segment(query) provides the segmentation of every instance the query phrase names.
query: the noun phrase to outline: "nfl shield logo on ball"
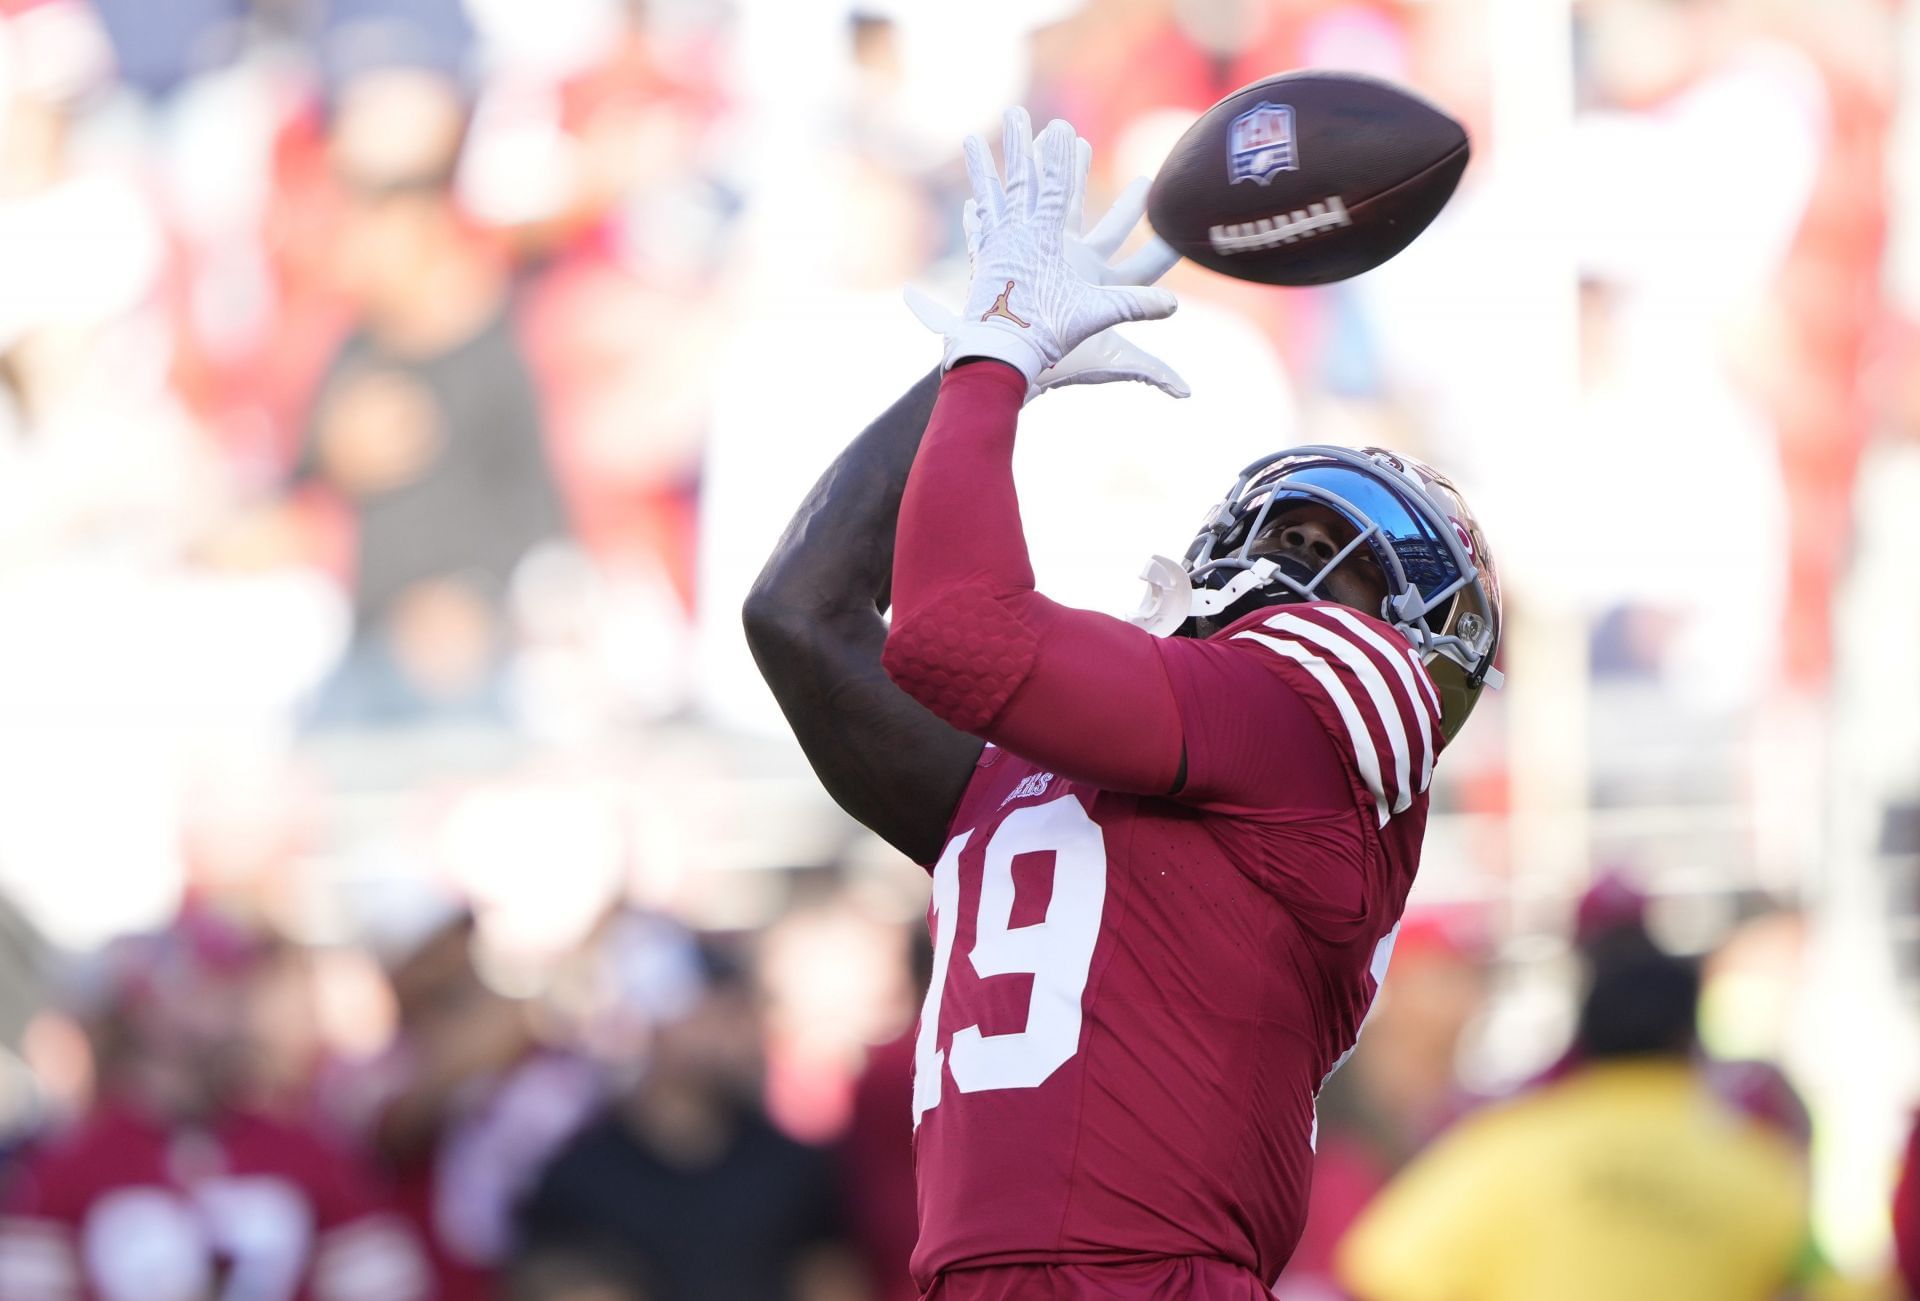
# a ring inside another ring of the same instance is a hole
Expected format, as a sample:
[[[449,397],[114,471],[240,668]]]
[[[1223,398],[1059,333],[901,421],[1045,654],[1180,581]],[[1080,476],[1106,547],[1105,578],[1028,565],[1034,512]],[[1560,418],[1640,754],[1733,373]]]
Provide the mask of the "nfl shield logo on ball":
[[[1276,173],[1298,169],[1293,110],[1288,106],[1263,102],[1232,120],[1228,134],[1230,184],[1250,179],[1265,186]]]

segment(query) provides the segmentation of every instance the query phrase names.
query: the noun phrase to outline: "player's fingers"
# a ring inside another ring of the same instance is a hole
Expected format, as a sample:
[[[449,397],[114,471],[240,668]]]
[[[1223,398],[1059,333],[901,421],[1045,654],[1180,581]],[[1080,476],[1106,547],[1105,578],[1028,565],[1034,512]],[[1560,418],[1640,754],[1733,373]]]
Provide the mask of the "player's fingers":
[[[1165,318],[1173,314],[1179,304],[1171,291],[1154,287],[1126,286],[1109,286],[1097,290],[1114,320],[1152,320]]]
[[[1030,156],[1033,149],[1033,135],[1030,115],[1023,106],[1015,105],[1004,110],[1002,125],[1002,141],[1003,161],[1010,177],[1012,173],[1014,160]]]
[[[1061,119],[1054,119],[1043,131],[1036,142],[1035,155],[1039,183],[1033,209],[1037,223],[1050,228],[1060,228],[1064,223],[1073,185],[1079,139],[1071,124]]]
[[[982,218],[997,216],[1005,210],[1006,199],[986,143],[978,135],[969,135],[963,145],[963,155],[977,213]]]
[[[1141,248],[1113,267],[1110,279],[1112,283],[1141,286],[1154,284],[1180,261],[1181,255],[1155,235]]]
[[[1090,143],[1083,138],[1076,138],[1073,173],[1073,185],[1068,204],[1066,219],[1066,229],[1069,234],[1078,235],[1084,225],[1084,203],[1091,162],[1092,150]]]
[[[1033,202],[1033,140],[1030,116],[1024,107],[1014,106],[1007,109],[1003,116],[1002,158],[1008,208],[1016,212],[1030,210]]]
[[[1084,242],[1096,251],[1103,260],[1112,257],[1138,222],[1144,210],[1149,183],[1146,177],[1134,179],[1120,194],[1092,231],[1087,234]]]
[[[1176,399],[1184,399],[1191,396],[1192,389],[1181,376],[1169,368],[1164,375],[1143,374],[1140,378],[1145,382]]]
[[[1037,391],[1083,385],[1094,385],[1118,382],[1137,382],[1147,384],[1176,399],[1191,397],[1191,391],[1183,379],[1170,370],[1160,374],[1138,370],[1116,367],[1077,371],[1050,383],[1042,383]]]
[[[982,222],[980,207],[976,200],[968,199],[963,203],[961,216],[964,240],[970,263],[977,254],[980,230]]]
[[[945,335],[958,324],[958,315],[916,285],[908,284],[903,291],[903,298],[910,311],[921,324],[936,334]]]
[[[1146,383],[1175,398],[1185,398],[1191,395],[1190,386],[1174,369],[1158,357],[1116,334],[1112,365],[1114,370],[1125,377]]]

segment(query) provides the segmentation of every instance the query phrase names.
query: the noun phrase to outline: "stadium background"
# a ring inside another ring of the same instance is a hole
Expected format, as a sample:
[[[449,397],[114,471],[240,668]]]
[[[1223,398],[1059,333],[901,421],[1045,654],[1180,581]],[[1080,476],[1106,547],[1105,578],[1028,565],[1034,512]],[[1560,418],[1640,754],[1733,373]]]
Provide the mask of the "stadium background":
[[[985,0],[964,5],[820,0],[5,0],[0,10],[0,947],[0,1124],[18,1138],[83,1104],[91,1072],[86,1029],[119,992],[115,939],[208,908],[280,936],[256,1047],[271,1093],[292,1111],[392,1057],[396,1005],[382,969],[468,914],[478,972],[547,1043],[615,1076],[642,1051],[677,941],[633,938],[670,920],[745,954],[765,998],[769,1107],[789,1132],[823,1142],[844,1133],[870,1049],[909,1025],[925,880],[824,800],[750,666],[737,605],[792,506],[834,450],[938,355],[898,299],[910,280],[952,301],[964,286],[958,142],[1014,101],[1071,119],[1094,144],[1096,201],[1147,172],[1199,109],[1259,74],[1304,65],[1366,69],[1418,87],[1467,122],[1477,149],[1458,198],[1411,251],[1357,282],[1280,291],[1177,268],[1178,318],[1135,334],[1193,384],[1183,405],[1142,389],[1064,392],[1032,409],[1018,472],[1043,591],[1123,613],[1147,555],[1176,550],[1240,464],[1290,441],[1384,442],[1444,465],[1472,496],[1496,549],[1508,602],[1507,692],[1488,699],[1441,771],[1409,945],[1354,1065],[1403,1082],[1405,1113],[1512,1089],[1558,1057],[1572,1021],[1576,907],[1630,881],[1664,944],[1706,958],[1708,1047],[1779,1065],[1812,1112],[1817,1243],[1838,1276],[1869,1281],[1889,1266],[1887,1205],[1919,1078],[1912,1003],[1920,927],[1920,515],[1919,13],[1897,0]]]

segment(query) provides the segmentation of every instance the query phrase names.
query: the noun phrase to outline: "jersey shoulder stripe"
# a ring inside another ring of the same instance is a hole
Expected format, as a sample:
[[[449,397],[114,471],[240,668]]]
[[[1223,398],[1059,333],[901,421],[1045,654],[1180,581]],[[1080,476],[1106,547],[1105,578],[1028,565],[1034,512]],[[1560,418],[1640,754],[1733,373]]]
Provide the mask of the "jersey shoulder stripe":
[[[1370,729],[1349,689],[1325,660],[1297,641],[1286,640],[1250,629],[1235,635],[1235,640],[1249,640],[1265,646],[1279,655],[1302,666],[1319,689],[1321,696],[1336,709],[1361,777],[1373,798],[1377,823],[1383,826],[1391,814],[1376,747],[1370,733]]]
[[[1397,632],[1345,608],[1331,605],[1291,606],[1232,636],[1273,651],[1282,673],[1317,711],[1336,742],[1344,741],[1363,785],[1372,797],[1378,825],[1406,809],[1430,785],[1437,744],[1439,718],[1436,694],[1425,670]]]
[[[1416,721],[1422,765],[1418,788],[1425,791],[1431,780],[1435,731],[1440,720],[1438,696],[1429,676],[1409,645],[1391,630],[1383,632],[1372,627],[1355,612],[1345,608],[1328,606],[1323,610],[1326,615],[1348,629],[1362,642],[1378,653],[1388,664],[1401,688],[1401,700],[1412,702],[1415,707],[1410,710]],[[1424,701],[1415,697],[1424,694]]]

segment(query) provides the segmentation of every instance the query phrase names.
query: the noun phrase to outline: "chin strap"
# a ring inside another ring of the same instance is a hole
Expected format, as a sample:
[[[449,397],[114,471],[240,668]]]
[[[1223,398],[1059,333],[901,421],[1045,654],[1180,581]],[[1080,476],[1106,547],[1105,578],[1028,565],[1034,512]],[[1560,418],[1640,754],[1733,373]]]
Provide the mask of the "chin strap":
[[[1220,613],[1248,594],[1264,586],[1280,568],[1272,561],[1264,558],[1258,559],[1219,589],[1195,589],[1185,568],[1176,561],[1157,555],[1149,560],[1139,576],[1149,589],[1128,621],[1156,636],[1170,637],[1191,617],[1208,617]]]

